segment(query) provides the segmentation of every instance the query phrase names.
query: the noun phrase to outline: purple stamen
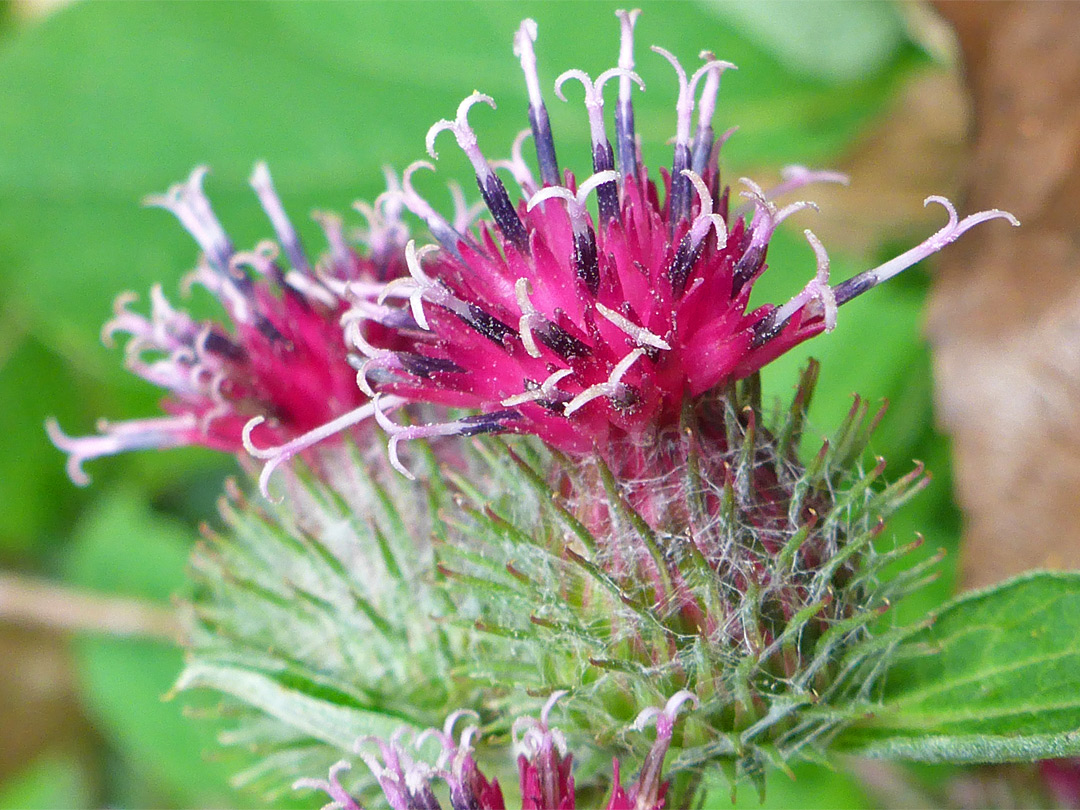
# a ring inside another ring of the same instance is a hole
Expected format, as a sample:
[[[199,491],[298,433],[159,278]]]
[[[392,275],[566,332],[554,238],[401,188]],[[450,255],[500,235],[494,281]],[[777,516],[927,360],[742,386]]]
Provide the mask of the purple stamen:
[[[653,808],[659,806],[659,796],[662,784],[662,773],[663,763],[673,735],[675,721],[681,707],[687,702],[691,702],[696,709],[699,705],[699,700],[694,694],[686,690],[681,690],[669,699],[662,710],[650,707],[642,711],[635,720],[631,728],[638,731],[643,729],[651,722],[655,722],[657,731],[656,739],[644,762],[636,784],[630,794],[635,806],[641,808]]]
[[[403,205],[426,224],[429,230],[439,243],[458,260],[462,259],[458,244],[466,239],[422,197],[416,192],[412,184],[412,175],[421,168],[435,171],[434,165],[429,162],[420,160],[408,165],[403,174],[400,198]]]
[[[620,21],[620,47],[618,67],[626,72],[620,77],[619,94],[615,117],[620,172],[623,178],[636,176],[638,171],[637,164],[637,148],[632,101],[632,80],[628,74],[632,72],[634,67],[633,48],[633,30],[641,10],[617,10],[616,15]]]
[[[310,276],[311,268],[304,252],[300,238],[284,210],[283,205],[274,188],[268,167],[265,162],[258,162],[255,167],[250,183],[271,223],[277,237],[293,268],[301,273]]]
[[[1011,213],[995,209],[979,212],[960,220],[952,203],[946,198],[937,195],[926,198],[924,205],[935,203],[943,206],[949,215],[947,224],[921,243],[878,267],[863,272],[831,288],[827,288],[828,270],[828,258],[820,242],[807,230],[807,238],[817,255],[818,269],[816,277],[797,296],[755,325],[751,347],[759,347],[780,333],[788,321],[803,306],[815,300],[820,301],[827,332],[835,324],[836,308],[907,269],[950,244],[975,225],[995,219],[1004,219],[1017,228],[1020,223]]]
[[[423,775],[417,773],[418,764],[412,761],[401,748],[397,733],[389,744],[377,738],[366,738],[357,742],[356,751],[378,781],[386,799],[392,810],[427,810],[433,806],[438,809],[438,804],[425,783]],[[375,742],[379,749],[385,764],[381,764],[373,754],[361,750],[360,745],[365,742]]]
[[[754,215],[750,223],[751,239],[743,254],[733,268],[733,278],[732,297],[738,295],[744,285],[752,279],[762,265],[769,242],[777,226],[791,215],[801,210],[808,209],[819,210],[815,203],[807,201],[793,203],[779,210],[767,197],[759,185],[748,178],[741,178],[740,182],[748,187],[750,191],[740,192],[741,196],[751,201],[755,208]]]
[[[473,415],[451,422],[420,425],[402,426],[391,421],[382,410],[384,400],[401,400],[396,397],[386,397],[379,393],[370,404],[374,409],[374,415],[377,422],[390,436],[388,447],[390,464],[399,472],[410,480],[415,480],[415,476],[403,465],[398,454],[398,444],[402,441],[450,436],[472,436],[505,430],[505,426],[501,424],[504,420],[513,420],[521,418],[520,412],[511,409]]]
[[[539,807],[561,808],[564,796],[573,794],[573,781],[571,776],[564,786],[560,770],[560,761],[567,757],[567,745],[564,735],[558,730],[549,727],[549,716],[556,702],[569,692],[560,690],[553,693],[546,702],[540,714],[540,720],[529,717],[519,717],[514,722],[511,729],[514,750],[528,762],[528,767],[534,772],[539,792]]]
[[[815,277],[808,282],[804,289],[782,306],[777,308],[755,326],[752,347],[760,346],[776,335],[796,312],[814,301],[819,301],[826,332],[832,331],[836,325],[838,307],[834,290],[828,285],[830,264],[828,256],[822,243],[808,228],[804,233],[815,254],[817,265]]]
[[[682,172],[697,192],[699,199],[699,212],[687,233],[682,238],[667,272],[674,292],[680,296],[684,290],[690,270],[700,254],[701,248],[710,228],[715,229],[717,236],[717,245],[720,250],[726,245],[727,235],[726,223],[721,215],[713,213],[713,201],[712,196],[701,177],[691,170],[687,169]]]
[[[645,349],[638,348],[633,350],[619,361],[614,367],[605,382],[596,384],[587,388],[568,402],[564,408],[564,415],[570,416],[590,402],[595,399],[603,397],[615,399],[624,391],[622,379],[636,361],[647,354]]]
[[[259,448],[254,445],[251,439],[252,430],[267,420],[262,416],[256,416],[245,425],[242,435],[242,442],[246,451],[255,458],[266,461],[259,478],[259,488],[263,496],[272,501],[269,492],[269,480],[277,467],[323,440],[372,417],[381,415],[374,402],[368,402],[280,446],[268,448]],[[389,410],[395,409],[406,403],[402,398],[390,396],[383,399],[382,406]]]
[[[600,285],[599,266],[595,234],[588,222],[586,204],[587,195],[595,189],[599,199],[600,190],[616,180],[617,174],[614,170],[609,169],[593,175],[581,184],[576,194],[569,189],[561,186],[548,186],[536,193],[528,202],[527,210],[531,211],[540,202],[556,197],[565,200],[573,234],[574,259],[577,276],[583,281],[591,294],[596,295]]]
[[[1005,219],[1016,228],[1021,224],[1011,213],[995,209],[975,213],[959,221],[955,208],[949,200],[941,196],[934,195],[925,199],[924,207],[933,202],[946,208],[949,219],[945,226],[922,243],[876,268],[864,272],[838,285],[835,289],[837,304],[843,304],[873,287],[889,279],[951,243],[975,225],[994,219]]]
[[[439,249],[434,245],[426,245],[418,249],[415,244],[415,240],[411,240],[406,244],[405,257],[410,276],[393,280],[384,286],[377,300],[379,305],[392,295],[397,295],[401,289],[408,292],[413,317],[419,327],[426,331],[430,328],[422,306],[423,301],[427,300],[452,312],[467,322],[471,322],[474,312],[467,304],[454,296],[446,286],[427,276],[423,271],[421,262],[424,256]]]
[[[507,193],[505,188],[480,151],[475,133],[468,123],[468,112],[476,103],[486,103],[494,109],[496,105],[491,97],[475,91],[458,105],[455,121],[444,119],[435,123],[429,130],[426,138],[427,150],[433,159],[438,159],[438,154],[433,147],[438,134],[447,129],[454,134],[458,144],[473,165],[481,194],[496,224],[508,240],[523,254],[528,254],[528,233]]]
[[[499,403],[503,406],[509,408],[515,408],[520,405],[530,402],[539,402],[545,400],[553,402],[560,401],[568,401],[571,397],[559,391],[554,387],[563,379],[574,374],[572,369],[561,369],[552,373],[539,385],[531,381],[526,381],[526,390],[519,394],[506,398]]]
[[[546,185],[554,185],[560,183],[560,177],[548,114],[541,94],[536,65],[536,60],[533,44],[537,37],[537,25],[533,19],[525,19],[514,38],[514,54],[520,58],[522,69],[524,73],[529,97],[529,120],[536,148],[541,180]]]
[[[186,414],[181,416],[156,418],[113,423],[102,420],[98,423],[99,436],[71,437],[63,432],[54,418],[46,420],[45,427],[49,438],[57,448],[68,454],[66,470],[71,481],[78,486],[87,486],[91,479],[83,469],[83,463],[88,460],[140,449],[175,447],[186,443],[188,436],[198,429],[194,415]]]
[[[321,809],[328,810],[332,808],[336,810],[363,810],[356,801],[341,785],[337,775],[342,771],[348,770],[352,767],[346,760],[342,760],[331,766],[327,780],[322,780],[306,778],[297,780],[293,784],[293,789],[304,789],[321,790],[333,800]]]
[[[606,135],[603,113],[603,103],[602,88],[607,81],[617,76],[636,83],[644,91],[645,85],[637,73],[617,67],[602,72],[594,82],[584,71],[573,69],[566,71],[557,78],[555,84],[555,93],[560,100],[567,101],[562,91],[563,84],[570,79],[576,79],[581,83],[585,91],[584,101],[589,119],[592,148],[594,174],[614,170],[614,153]],[[619,210],[617,182],[614,178],[597,188],[598,207],[601,227],[618,217]]]
[[[662,47],[653,46],[652,50],[667,59],[675,70],[679,86],[679,91],[676,105],[677,121],[671,182],[671,200],[669,206],[670,223],[672,228],[680,221],[688,216],[690,208],[689,182],[681,172],[691,166],[691,123],[694,106],[694,95],[697,84],[701,78],[715,71],[719,72],[735,67],[732,63],[719,60],[711,60],[697,70],[688,81],[685,71],[675,56]]]
[[[212,210],[202,188],[202,182],[209,169],[204,165],[194,169],[186,182],[173,185],[165,194],[147,196],[143,201],[144,205],[164,208],[173,214],[199,245],[215,269],[222,273],[227,273],[230,258],[233,252],[232,245]]]

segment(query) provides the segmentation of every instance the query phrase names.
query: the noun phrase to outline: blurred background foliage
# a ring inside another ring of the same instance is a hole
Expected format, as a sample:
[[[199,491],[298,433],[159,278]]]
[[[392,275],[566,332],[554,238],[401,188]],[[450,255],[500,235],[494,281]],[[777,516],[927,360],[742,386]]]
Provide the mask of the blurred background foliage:
[[[499,157],[525,122],[523,85],[510,38],[523,15],[538,19],[541,79],[547,84],[569,66],[596,74],[614,63],[617,51],[616,4],[527,3],[80,3],[39,15],[31,3],[0,6],[0,574],[59,583],[52,617],[36,617],[0,597],[0,808],[257,806],[259,799],[230,793],[228,777],[238,764],[213,757],[213,728],[184,716],[199,709],[164,700],[182,656],[166,639],[64,631],[65,594],[137,598],[166,607],[185,592],[185,560],[200,520],[211,519],[222,479],[238,469],[233,459],[198,450],[136,454],[92,463],[93,486],[83,491],[70,484],[41,424],[51,414],[72,434],[91,432],[98,417],[127,418],[155,413],[157,391],[123,371],[121,351],[102,348],[97,335],[117,292],[130,289],[144,296],[155,281],[177,302],[179,281],[195,262],[196,249],[168,214],[138,207],[143,195],[163,190],[202,162],[214,169],[206,188],[237,245],[251,245],[270,233],[246,181],[256,159],[267,159],[285,204],[313,248],[321,243],[305,213],[318,208],[341,211],[380,192],[384,163],[400,168],[423,155],[424,132],[475,87],[496,97],[499,113],[479,110],[473,118],[488,156]],[[646,3],[639,27],[638,68],[649,90],[634,100],[649,166],[670,161],[664,141],[674,130],[675,81],[669,66],[645,47],[662,43],[689,64],[706,48],[740,67],[724,77],[716,129],[739,125],[722,158],[730,182],[748,173],[767,186],[784,163],[847,168],[891,126],[911,85],[949,75],[921,7],[855,0],[775,4],[740,2]],[[788,397],[796,371],[811,354],[824,363],[811,423],[823,434],[848,410],[853,392],[893,403],[875,444],[897,478],[918,457],[934,472],[934,484],[893,523],[891,535],[907,541],[917,529],[927,536],[927,551],[956,549],[959,520],[950,495],[948,446],[932,427],[929,360],[918,333],[927,277],[917,270],[844,309],[837,331],[778,361],[767,373],[766,393]],[[904,216],[859,216],[865,197],[826,193],[833,210],[803,218],[775,238],[760,298],[778,300],[798,290],[812,272],[813,257],[799,230],[822,223],[836,278],[844,278],[930,231],[919,204],[923,195],[954,190],[933,186],[903,197]],[[771,781],[767,807],[870,807],[867,791],[849,774],[808,767],[794,786],[783,776]],[[560,157],[581,176],[588,173],[588,131],[579,99],[566,105],[548,96]],[[436,178],[422,177],[423,188],[438,205],[446,177],[468,178],[467,163],[447,145]],[[938,583],[902,614],[910,619],[952,590],[952,554]],[[900,162],[934,162],[936,154],[909,153]],[[853,188],[882,181],[855,171]],[[206,313],[208,302],[197,294],[184,304]]]

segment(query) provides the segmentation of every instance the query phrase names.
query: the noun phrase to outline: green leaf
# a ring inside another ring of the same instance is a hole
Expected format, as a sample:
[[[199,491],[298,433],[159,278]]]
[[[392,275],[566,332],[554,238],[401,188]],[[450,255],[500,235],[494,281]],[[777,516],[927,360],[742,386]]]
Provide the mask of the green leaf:
[[[238,798],[227,785],[232,769],[220,761],[208,761],[202,753],[215,747],[213,726],[184,717],[182,703],[162,701],[182,665],[182,652],[173,645],[156,641],[85,636],[74,639],[73,649],[84,706],[103,735],[121,752],[125,764],[155,793],[189,805],[236,805]],[[69,582],[84,588],[163,601],[184,586],[191,531],[152,512],[139,495],[123,490],[107,494],[84,518],[76,530],[67,568]]]
[[[197,688],[209,688],[228,694],[253,707],[279,720],[286,725],[343,750],[350,750],[356,740],[369,735],[388,739],[404,725],[401,718],[347,707],[325,701],[294,689],[286,688],[272,678],[249,669],[213,664],[198,660],[189,663],[174,687],[178,691]]]
[[[770,770],[766,776],[765,801],[760,801],[756,792],[744,784],[737,792],[734,804],[728,799],[732,790],[728,784],[715,777],[711,781],[704,807],[729,807],[733,810],[789,810],[868,810],[873,806],[856,778],[849,774],[818,765],[803,763],[793,767],[794,779],[775,769]]]
[[[31,765],[10,777],[0,789],[0,810],[77,810],[94,807],[88,776],[85,770],[75,758],[70,756],[44,755],[35,760]]]
[[[940,610],[930,626],[909,636],[898,650],[897,659],[888,671],[881,709],[840,737],[840,745],[868,756],[911,759],[932,762],[1011,762],[1080,755],[1080,573],[1034,572],[982,591],[964,594]]]
[[[48,533],[56,530],[75,502],[86,500],[66,480],[62,455],[51,446],[43,428],[44,417],[53,414],[67,423],[78,412],[82,402],[72,368],[30,335],[19,334],[22,319],[14,311],[4,311],[0,316],[4,321],[0,328],[0,422],[3,426],[5,451],[0,456],[0,502],[5,506],[0,512],[0,548],[7,552],[26,551],[45,540]]]
[[[758,42],[794,71],[825,80],[841,82],[864,77],[882,68],[905,39],[904,21],[897,5],[879,0],[817,0],[813,2],[789,2],[779,6],[754,0],[713,1],[701,3]],[[821,43],[829,43],[829,48],[822,48]]]

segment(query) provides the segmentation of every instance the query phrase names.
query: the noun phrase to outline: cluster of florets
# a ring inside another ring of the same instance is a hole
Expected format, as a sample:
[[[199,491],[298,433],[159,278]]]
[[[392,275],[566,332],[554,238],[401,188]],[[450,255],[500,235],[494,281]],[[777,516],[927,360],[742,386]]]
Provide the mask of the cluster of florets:
[[[340,320],[361,294],[375,295],[382,285],[406,272],[402,251],[408,235],[394,188],[373,206],[359,205],[370,226],[360,235],[368,250],[362,254],[348,245],[340,218],[327,214],[317,215],[330,249],[318,263],[311,262],[275,191],[266,164],[257,164],[250,182],[275,231],[277,242],[263,241],[250,251],[236,251],[201,188],[208,169],[197,167],[187,181],[144,201],[172,212],[201,247],[200,261],[183,286],[201,285],[220,301],[229,322],[197,320],[169,303],[160,285],[152,287],[149,317],[131,310],[137,295],[127,292],[116,298],[115,317],[103,326],[102,340],[110,345],[117,333],[127,333],[126,364],[130,370],[168,393],[161,406],[169,416],[121,422],[101,422],[99,436],[68,438],[51,419],[47,426],[54,443],[69,454],[68,473],[77,484],[89,483],[81,464],[89,459],[137,449],[198,445],[239,454],[250,433],[261,443],[282,445],[285,457],[301,449],[287,443],[305,435],[308,443],[330,424],[331,434],[369,416],[371,411],[354,413],[369,400],[356,383],[341,336]],[[284,251],[287,267],[278,260]]]
[[[252,181],[292,268],[287,274],[276,263],[278,246],[265,242],[252,252],[235,253],[200,188],[203,170],[152,203],[172,210],[204,251],[194,278],[221,298],[233,326],[196,322],[170,307],[156,288],[151,319],[128,312],[126,295],[104,333],[131,332],[127,352],[131,369],[170,392],[167,418],[105,425],[103,435],[71,440],[49,425],[55,443],[70,454],[71,477],[84,483],[83,460],[124,450],[194,443],[236,452],[241,446],[267,462],[262,485],[276,466],[316,443],[373,416],[390,435],[391,462],[403,473],[396,446],[409,439],[497,432],[532,433],[562,452],[605,455],[621,443],[645,444],[677,424],[685,402],[750,374],[797,344],[835,325],[838,307],[945,246],[978,222],[1011,215],[993,209],[960,220],[947,199],[927,198],[947,208],[949,223],[926,241],[877,268],[830,286],[828,256],[813,232],[805,231],[818,267],[803,290],[784,304],[747,309],[754,281],[764,272],[770,240],[779,223],[811,202],[778,206],[774,200],[812,182],[847,182],[842,175],[791,166],[778,186],[767,191],[745,178],[737,207],[719,174],[719,150],[734,129],[716,138],[712,123],[722,73],[734,66],[703,52],[704,64],[689,76],[671,52],[652,48],[673,66],[678,83],[673,166],[652,179],[640,159],[631,94],[643,82],[634,71],[634,12],[622,12],[618,64],[593,80],[580,70],[565,71],[555,83],[557,96],[571,78],[583,84],[592,142],[593,175],[579,184],[568,170],[561,174],[535,64],[536,23],[526,19],[513,41],[528,88],[530,127],[515,141],[512,160],[489,164],[467,119],[473,105],[496,103],[478,92],[462,101],[454,120],[436,122],[426,138],[432,158],[438,134],[450,130],[471,162],[491,220],[471,229],[473,213],[460,198],[453,221],[444,218],[412,188],[414,172],[433,164],[417,161],[365,212],[371,224],[364,257],[346,245],[337,219],[323,219],[332,250],[322,265],[312,268],[262,165]],[[402,427],[387,412],[413,402],[473,411],[458,420]],[[403,207],[423,221],[436,243],[418,248],[399,219]],[[603,87],[618,78],[614,150],[605,131]],[[522,153],[523,139],[532,135],[540,177],[534,176]],[[514,203],[497,170],[507,169],[522,193]],[[590,214],[587,197],[596,192],[597,215]]]
[[[384,302],[403,301],[398,323],[410,314],[412,322],[396,331],[407,349],[378,345],[353,330],[349,340],[366,358],[360,380],[379,405],[380,395],[469,409],[475,414],[452,423],[399,427],[377,414],[391,438],[391,458],[397,465],[396,444],[406,439],[485,432],[530,433],[564,453],[607,455],[625,440],[640,446],[678,423],[684,404],[719,386],[748,376],[793,346],[835,325],[838,307],[947,244],[976,223],[1006,214],[992,210],[960,220],[948,200],[931,197],[949,211],[949,224],[924,243],[880,267],[830,287],[828,256],[812,231],[805,234],[817,258],[817,270],[801,292],[785,304],[749,308],[750,289],[765,268],[768,245],[777,226],[790,215],[814,204],[800,201],[780,208],[772,200],[814,181],[846,181],[834,173],[791,168],[780,186],[767,192],[744,178],[743,205],[732,210],[730,190],[720,182],[719,152],[730,131],[717,138],[711,126],[722,72],[735,66],[703,53],[704,64],[689,76],[672,53],[652,48],[673,65],[678,83],[673,164],[658,180],[650,177],[640,158],[630,94],[641,79],[634,71],[634,13],[620,12],[622,31],[618,64],[593,80],[580,70],[567,70],[554,83],[557,96],[571,78],[583,84],[592,142],[593,175],[579,184],[568,170],[561,175],[536,72],[534,22],[523,23],[514,40],[529,90],[529,134],[536,145],[538,180],[520,154],[520,138],[506,167],[522,193],[516,204],[480,148],[467,116],[476,104],[495,105],[491,97],[475,92],[460,104],[455,119],[436,122],[426,137],[432,158],[438,134],[449,130],[470,161],[492,221],[481,223],[476,234],[450,228],[411,188],[410,176],[428,162],[415,163],[405,171],[403,204],[426,221],[438,244],[405,249],[409,275],[388,285],[380,297]],[[608,142],[602,88],[616,77],[620,84],[615,119],[617,150]],[[597,216],[588,212],[587,197],[596,192]]]
[[[451,810],[505,810],[505,800],[497,779],[488,779],[478,768],[472,743],[479,730],[474,724],[465,728],[455,742],[454,727],[462,717],[480,718],[470,710],[458,710],[448,716],[442,729],[429,729],[415,736],[413,750],[419,753],[430,738],[437,742],[440,750],[434,763],[416,757],[402,741],[408,732],[405,728],[388,741],[373,737],[357,741],[356,752],[373,774],[391,810],[440,809],[435,780],[446,783]],[[548,699],[538,718],[520,717],[513,724],[522,810],[574,810],[576,803],[573,760],[563,733],[549,725],[549,716],[556,702],[566,693],[557,691]],[[614,758],[610,793],[604,807],[608,810],[662,810],[669,784],[662,779],[663,766],[680,708],[689,701],[696,706],[697,699],[689,692],[679,692],[660,708],[649,707],[639,714],[631,728],[640,732],[651,723],[656,726],[656,737],[635,781],[626,788],[621,784],[619,760]],[[294,787],[321,790],[332,799],[326,807],[344,810],[361,810],[361,805],[342,785],[338,775],[352,767],[346,759],[333,765],[326,780],[300,779]]]

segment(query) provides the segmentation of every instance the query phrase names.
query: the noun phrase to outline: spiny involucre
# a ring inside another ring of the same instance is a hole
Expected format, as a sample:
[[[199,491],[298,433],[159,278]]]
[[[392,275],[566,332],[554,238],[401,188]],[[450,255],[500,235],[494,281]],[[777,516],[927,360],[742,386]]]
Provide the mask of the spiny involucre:
[[[413,188],[413,176],[431,163],[416,161],[369,207],[365,251],[347,246],[338,220],[324,220],[332,251],[311,265],[261,165],[252,180],[280,243],[236,254],[201,191],[202,170],[158,202],[174,212],[203,248],[195,278],[219,295],[233,324],[196,323],[154,291],[151,319],[132,314],[124,297],[106,333],[131,332],[127,353],[133,370],[170,391],[165,418],[107,425],[100,436],[72,439],[49,427],[78,482],[83,460],[124,450],[195,443],[265,459],[259,489],[269,497],[272,473],[282,468],[283,504],[258,503],[235,492],[225,514],[229,529],[195,554],[203,592],[192,610],[193,661],[181,683],[229,692],[289,728],[290,711],[253,700],[249,686],[262,678],[342,710],[363,710],[354,727],[401,720],[404,734],[416,733],[464,706],[474,709],[485,738],[499,742],[521,728],[520,782],[523,807],[575,806],[569,739],[579,754],[578,790],[606,791],[608,808],[680,806],[700,790],[705,766],[718,761],[759,782],[766,767],[822,754],[832,737],[871,706],[893,636],[872,630],[883,610],[926,576],[923,566],[886,580],[879,573],[907,549],[877,550],[884,519],[924,481],[921,467],[888,487],[874,488],[885,464],[861,467],[875,418],[862,400],[805,466],[797,448],[818,367],[807,368],[791,407],[770,423],[762,409],[758,371],[777,356],[837,324],[838,308],[950,243],[976,224],[1012,215],[994,209],[961,218],[943,197],[949,222],[927,240],[884,264],[832,285],[824,246],[806,230],[817,266],[802,291],[785,303],[748,307],[777,226],[813,203],[773,201],[812,182],[847,182],[841,175],[792,166],[773,190],[743,179],[736,199],[721,179],[714,118],[721,76],[734,66],[707,53],[691,75],[668,50],[652,48],[674,68],[677,89],[672,167],[649,174],[633,124],[635,12],[622,12],[617,65],[594,78],[569,69],[554,84],[560,99],[570,79],[583,85],[594,173],[580,183],[560,167],[536,68],[536,23],[525,20],[513,40],[528,90],[529,122],[506,161],[488,162],[468,118],[474,106],[496,102],[477,91],[427,133],[428,153],[448,130],[469,159],[489,218],[478,221],[459,193],[455,216],[445,219]],[[375,781],[359,779],[357,789],[380,788],[391,807],[435,806],[432,777],[448,782],[452,807],[503,807],[499,782],[481,775],[468,733],[456,744],[451,735],[456,712],[436,737],[443,747],[434,764],[408,755],[401,735],[361,748]],[[636,750],[643,762],[635,786],[625,790],[596,763],[616,750]],[[297,752],[308,740],[294,728],[273,738],[274,766],[293,773],[313,764]],[[536,441],[417,444],[406,465],[398,455],[402,441],[521,434]],[[565,736],[548,728],[549,695],[565,692]],[[338,781],[339,763],[321,786],[341,808],[359,804]],[[603,88],[617,79],[614,147],[606,131]],[[435,242],[418,247],[400,219],[406,210],[419,219]],[[624,729],[656,718],[657,739],[648,750]],[[340,756],[342,729],[322,729],[319,752]],[[389,468],[374,448],[372,421],[389,434]],[[536,174],[522,153],[532,136]],[[513,197],[497,171],[521,189]]]

